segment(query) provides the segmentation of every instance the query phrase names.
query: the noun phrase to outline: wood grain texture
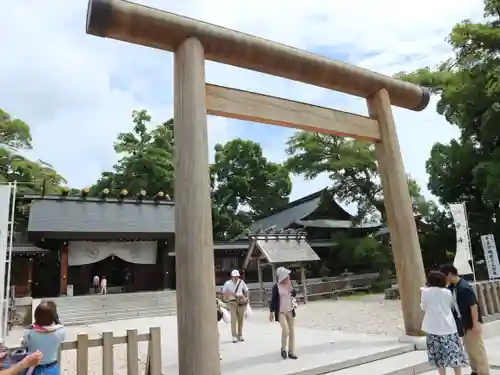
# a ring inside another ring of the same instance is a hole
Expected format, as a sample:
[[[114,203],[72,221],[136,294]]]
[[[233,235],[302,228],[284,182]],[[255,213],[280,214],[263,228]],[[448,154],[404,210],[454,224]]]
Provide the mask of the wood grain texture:
[[[177,306],[179,361],[179,375],[221,375],[215,297],[215,275],[213,249],[208,151],[204,58],[203,46],[196,38],[189,38],[180,45],[175,54],[174,65],[174,116],[175,120],[174,135],[176,144],[175,151],[175,203],[175,237]]]
[[[309,131],[339,135],[375,142],[380,140],[379,123],[375,120],[364,116],[356,115],[336,110],[251,92],[207,84],[206,89],[207,114],[242,120],[294,128]]]
[[[419,335],[421,331],[422,312],[420,306],[420,289],[425,283],[425,274],[417,230],[412,208],[407,179],[404,169],[401,153],[388,92],[385,90],[381,90],[367,101],[370,116],[378,121],[380,125],[381,141],[376,144],[376,152],[381,178],[382,186],[384,190],[384,202],[387,214],[393,254],[396,267],[398,284],[401,297],[401,302],[406,334],[413,336]]]
[[[366,98],[383,88],[388,89],[393,105],[418,111],[425,108],[429,101],[429,92],[419,86],[342,62],[330,59],[278,43],[172,13],[126,1],[104,0],[89,0],[86,29],[88,34],[110,38],[173,52],[186,38],[195,37],[203,44],[206,59],[214,61],[302,82]]]

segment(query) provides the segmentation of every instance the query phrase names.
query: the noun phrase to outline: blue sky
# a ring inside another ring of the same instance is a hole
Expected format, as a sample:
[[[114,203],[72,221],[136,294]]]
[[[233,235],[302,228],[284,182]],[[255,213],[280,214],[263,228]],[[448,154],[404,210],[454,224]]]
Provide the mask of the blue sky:
[[[117,158],[111,146],[119,132],[131,129],[131,111],[144,108],[152,113],[154,122],[160,123],[172,116],[172,54],[84,34],[87,0],[18,0],[0,2],[0,47],[3,55],[0,61],[0,108],[30,124],[34,139],[33,156],[50,163],[67,178],[71,186],[82,187],[92,184],[104,170],[109,170]],[[452,53],[444,40],[455,23],[465,18],[480,19],[482,11],[482,0],[422,0],[417,9],[411,0],[352,0],[348,2],[329,0],[311,0],[307,2],[295,0],[252,1],[206,0],[142,0],[141,3],[250,33],[387,74],[429,66],[434,66]],[[207,82],[313,103],[356,113],[366,113],[364,100],[302,84],[218,64],[207,63]],[[420,113],[394,109],[406,170],[425,188],[426,183],[425,164],[432,144],[438,141],[447,142],[457,131],[435,113],[435,98],[427,109]],[[293,131],[271,126],[209,117],[209,145],[239,137],[261,142],[267,157],[275,161],[284,160],[284,144]],[[328,186],[328,179],[324,176],[310,182],[294,175],[293,199]]]

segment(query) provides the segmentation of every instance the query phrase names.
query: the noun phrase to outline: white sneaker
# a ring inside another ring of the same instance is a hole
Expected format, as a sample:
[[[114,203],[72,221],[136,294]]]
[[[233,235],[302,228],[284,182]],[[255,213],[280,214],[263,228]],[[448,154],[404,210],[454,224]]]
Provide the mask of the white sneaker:
[[[238,338],[237,337],[233,337],[233,338],[232,342],[235,343],[239,342],[238,341]]]
[[[220,355],[220,359],[221,361],[223,357]]]

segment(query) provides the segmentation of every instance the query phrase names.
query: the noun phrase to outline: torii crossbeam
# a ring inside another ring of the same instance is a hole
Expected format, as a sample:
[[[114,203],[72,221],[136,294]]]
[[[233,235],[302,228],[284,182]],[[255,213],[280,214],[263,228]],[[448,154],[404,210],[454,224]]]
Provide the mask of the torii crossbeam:
[[[391,105],[417,111],[423,110],[429,103],[429,92],[421,87],[341,62],[332,60],[274,42],[167,12],[120,0],[89,0],[86,29],[89,34],[174,52],[174,100],[176,173],[175,188],[176,214],[176,258],[179,356],[179,373],[183,375],[220,375],[219,349],[214,299],[215,289],[211,211],[211,202],[208,190],[209,184],[207,130],[207,115],[210,114],[362,139],[374,142],[384,193],[384,198],[397,274],[406,333],[413,336],[421,333],[420,288],[425,282],[423,263]],[[290,79],[365,98],[369,111],[369,117],[355,115],[326,108],[234,89],[205,84],[205,59]]]

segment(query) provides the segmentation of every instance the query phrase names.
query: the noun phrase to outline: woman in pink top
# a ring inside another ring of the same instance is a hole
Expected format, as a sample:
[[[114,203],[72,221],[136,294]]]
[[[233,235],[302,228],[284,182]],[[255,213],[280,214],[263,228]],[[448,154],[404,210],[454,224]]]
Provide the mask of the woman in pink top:
[[[295,310],[296,308],[296,299],[295,301],[296,292],[291,282],[290,275],[291,271],[283,267],[279,267],[276,272],[277,282],[273,287],[272,292],[272,296],[270,304],[270,313],[269,317],[270,321],[274,320],[279,322],[282,330],[281,341],[281,355],[283,359],[289,358],[294,359],[298,358],[295,353],[295,343],[294,320],[296,316]]]

